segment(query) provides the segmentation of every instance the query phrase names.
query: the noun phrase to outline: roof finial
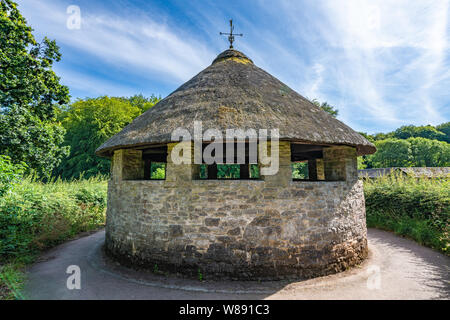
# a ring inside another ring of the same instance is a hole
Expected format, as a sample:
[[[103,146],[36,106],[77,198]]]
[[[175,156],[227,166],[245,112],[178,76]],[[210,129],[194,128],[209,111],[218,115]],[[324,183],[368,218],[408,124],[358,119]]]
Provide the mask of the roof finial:
[[[227,35],[229,36],[228,39],[230,43],[230,49],[233,49],[233,43],[235,39],[234,37],[237,36],[243,36],[243,34],[233,34],[234,28],[233,24],[233,20],[231,18],[230,23],[230,33],[224,33],[220,32],[220,35]]]

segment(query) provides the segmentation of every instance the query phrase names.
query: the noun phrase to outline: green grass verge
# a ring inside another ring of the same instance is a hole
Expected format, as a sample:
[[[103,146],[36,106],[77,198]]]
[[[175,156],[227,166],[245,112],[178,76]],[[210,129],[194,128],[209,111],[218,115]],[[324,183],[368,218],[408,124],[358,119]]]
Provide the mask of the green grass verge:
[[[20,292],[24,278],[23,270],[26,265],[34,261],[39,252],[72,238],[82,232],[94,230],[104,225],[105,218],[107,182],[102,178],[66,182],[59,180],[44,184],[29,178],[16,185],[0,199],[0,299],[22,299]],[[392,231],[400,235],[409,237],[424,245],[438,250],[449,255],[449,245],[450,188],[448,179],[439,180],[417,179],[399,176],[393,176],[364,182],[368,226]]]
[[[97,229],[104,226],[107,194],[107,184],[104,178],[100,177],[85,180],[69,181],[58,180],[44,183],[28,178],[17,184],[2,197],[0,197],[0,299],[13,299],[20,298],[20,291],[23,278],[23,270],[24,266],[34,261],[35,257],[44,250],[59,244],[74,237],[80,233]]]
[[[367,216],[367,227],[376,228],[393,232],[399,235],[410,238],[422,245],[438,250],[447,255],[449,255],[448,248],[449,247],[448,238],[438,229],[432,226],[428,220],[420,220],[416,218],[411,218],[407,216],[393,217],[383,212],[370,212]]]
[[[364,188],[366,203],[367,226],[392,231],[397,234],[411,238],[421,244],[435,249],[449,256],[450,249],[449,228],[450,208],[450,187],[448,179],[420,179],[399,175],[394,175],[364,182]]]
[[[25,265],[17,263],[8,263],[0,267],[0,300],[9,300],[22,299],[23,297],[21,293],[22,285],[23,287],[24,275],[23,271]]]

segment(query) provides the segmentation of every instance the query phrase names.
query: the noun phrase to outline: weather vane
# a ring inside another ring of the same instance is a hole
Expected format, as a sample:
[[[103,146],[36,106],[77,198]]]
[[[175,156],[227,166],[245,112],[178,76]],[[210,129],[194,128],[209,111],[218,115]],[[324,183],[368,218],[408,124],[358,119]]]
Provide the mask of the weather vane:
[[[235,39],[235,36],[243,36],[243,34],[233,34],[234,28],[233,24],[233,20],[230,20],[230,33],[226,33],[220,32],[220,35],[228,35],[228,39],[230,43],[230,49],[233,49],[233,43]]]

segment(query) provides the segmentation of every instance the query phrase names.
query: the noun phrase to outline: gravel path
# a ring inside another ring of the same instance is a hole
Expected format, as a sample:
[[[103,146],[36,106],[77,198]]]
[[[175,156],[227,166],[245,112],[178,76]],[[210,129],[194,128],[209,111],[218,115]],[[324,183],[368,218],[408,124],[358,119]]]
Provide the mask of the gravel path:
[[[123,267],[104,257],[101,248],[104,241],[104,231],[63,244],[42,255],[38,262],[29,268],[27,281],[23,293],[26,299],[450,299],[450,258],[427,248],[421,246],[410,240],[398,237],[391,233],[369,228],[368,232],[370,256],[361,266],[340,274],[304,281],[245,282],[229,281],[220,282],[214,281],[198,281],[134,271]],[[69,275],[65,272],[70,265],[79,266],[81,273],[81,289],[69,290],[66,285]]]

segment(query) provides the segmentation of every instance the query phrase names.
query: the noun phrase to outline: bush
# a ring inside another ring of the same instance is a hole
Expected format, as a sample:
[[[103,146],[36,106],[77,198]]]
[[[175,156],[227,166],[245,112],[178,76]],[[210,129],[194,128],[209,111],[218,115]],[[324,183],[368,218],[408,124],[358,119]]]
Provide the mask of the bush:
[[[376,227],[393,231],[401,235],[410,237],[422,244],[440,250],[448,255],[449,241],[450,197],[449,179],[419,179],[407,176],[393,175],[373,180],[365,181],[364,188],[366,203],[367,222],[369,227]]]
[[[13,184],[19,182],[22,177],[27,167],[25,163],[13,164],[12,165],[10,157],[4,155],[0,155],[0,198],[11,188]]]
[[[19,260],[30,260],[34,253],[59,243],[74,236],[78,233],[98,228],[104,224],[106,204],[106,182],[97,178],[81,181],[64,182],[60,180],[47,183],[36,182],[31,178],[27,178],[21,183],[14,186],[10,192],[0,199],[0,262],[12,259]]]
[[[31,262],[39,251],[58,244],[77,235],[78,233],[97,229],[105,224],[105,216],[107,189],[106,181],[101,177],[69,182],[59,180],[46,183],[39,182],[29,177],[11,187],[10,191],[0,198],[0,299],[12,299],[21,297],[19,291],[23,278],[23,266]]]

